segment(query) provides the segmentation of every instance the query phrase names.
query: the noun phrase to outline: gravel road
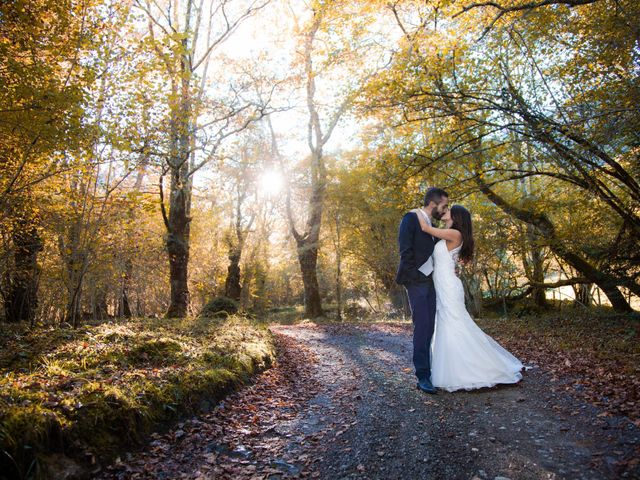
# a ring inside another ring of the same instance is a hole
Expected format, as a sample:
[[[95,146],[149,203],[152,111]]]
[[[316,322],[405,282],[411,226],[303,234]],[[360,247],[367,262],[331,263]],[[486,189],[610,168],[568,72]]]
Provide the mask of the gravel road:
[[[272,326],[282,355],[275,367],[256,378],[255,383],[236,393],[211,412],[189,420],[155,438],[146,448],[122,459],[107,469],[102,478],[241,478],[254,479],[305,478],[340,479],[488,479],[495,480],[640,478],[640,430],[625,417],[611,417],[565,392],[561,385],[568,380],[547,375],[542,365],[529,369],[520,384],[468,392],[425,394],[417,390],[411,364],[411,327],[400,324],[364,324],[324,325]]]

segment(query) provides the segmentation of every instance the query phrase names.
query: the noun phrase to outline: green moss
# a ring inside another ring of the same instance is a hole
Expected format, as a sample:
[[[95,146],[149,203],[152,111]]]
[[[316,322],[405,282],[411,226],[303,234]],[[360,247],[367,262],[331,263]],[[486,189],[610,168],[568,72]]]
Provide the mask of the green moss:
[[[139,344],[129,351],[127,357],[135,364],[151,363],[157,365],[169,365],[183,360],[185,357],[182,353],[182,348],[179,342],[166,338],[159,339],[150,339]]]
[[[207,406],[220,399],[255,372],[270,365],[276,353],[269,332],[263,327],[241,317],[232,316],[225,320],[204,318],[175,320],[140,319],[124,324],[103,324],[67,333],[51,332],[52,339],[44,340],[39,332],[13,331],[20,345],[30,345],[29,362],[14,359],[4,351],[0,382],[0,449],[8,454],[0,456],[0,469],[22,477],[37,458],[50,458],[49,453],[63,450],[82,463],[86,452],[105,460],[127,447],[140,441],[158,425],[199,409],[204,402]]]
[[[24,448],[26,447],[30,448],[48,440],[48,438],[52,433],[61,429],[66,420],[55,411],[36,404],[29,405],[11,406],[3,410],[2,422],[0,426],[4,449],[17,451],[20,447]]]
[[[216,297],[205,304],[200,313],[199,316],[203,318],[224,318],[230,315],[234,315],[238,312],[239,308],[238,302],[230,298],[222,296],[223,297]]]

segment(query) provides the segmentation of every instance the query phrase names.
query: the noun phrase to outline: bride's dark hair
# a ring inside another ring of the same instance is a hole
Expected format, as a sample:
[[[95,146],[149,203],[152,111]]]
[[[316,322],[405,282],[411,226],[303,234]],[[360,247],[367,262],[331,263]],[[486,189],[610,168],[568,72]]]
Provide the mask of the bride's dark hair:
[[[461,249],[459,253],[459,259],[464,262],[472,261],[474,250],[474,243],[471,216],[470,212],[467,209],[460,205],[453,205],[450,209],[450,213],[453,223],[451,227],[461,232],[463,241]]]

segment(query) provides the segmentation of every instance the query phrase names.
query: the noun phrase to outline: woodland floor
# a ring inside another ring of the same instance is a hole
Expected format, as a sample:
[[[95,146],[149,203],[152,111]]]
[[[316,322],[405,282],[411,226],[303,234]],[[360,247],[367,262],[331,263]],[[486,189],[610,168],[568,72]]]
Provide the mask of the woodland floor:
[[[520,351],[517,343],[495,337],[531,367],[518,385],[468,392],[425,394],[416,390],[411,365],[411,325],[381,323],[377,324],[307,324],[272,327],[281,354],[274,367],[258,376],[253,384],[228,397],[209,414],[189,419],[164,434],[156,434],[144,449],[122,457],[104,471],[102,478],[195,478],[274,479],[286,478],[455,479],[581,479],[640,478],[640,429],[631,418],[593,403],[593,392],[581,393],[598,385],[580,382],[567,371],[559,371],[535,355]],[[560,358],[560,365],[570,364],[574,359]]]

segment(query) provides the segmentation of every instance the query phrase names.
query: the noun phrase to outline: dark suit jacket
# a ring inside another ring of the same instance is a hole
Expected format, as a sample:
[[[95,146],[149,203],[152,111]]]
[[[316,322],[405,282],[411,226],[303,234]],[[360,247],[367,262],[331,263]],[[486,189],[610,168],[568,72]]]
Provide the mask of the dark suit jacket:
[[[414,283],[430,282],[430,279],[417,269],[432,255],[435,243],[432,236],[422,231],[416,214],[409,212],[403,216],[399,229],[399,235],[398,239],[400,256],[400,261],[396,276],[396,283],[403,285]]]

